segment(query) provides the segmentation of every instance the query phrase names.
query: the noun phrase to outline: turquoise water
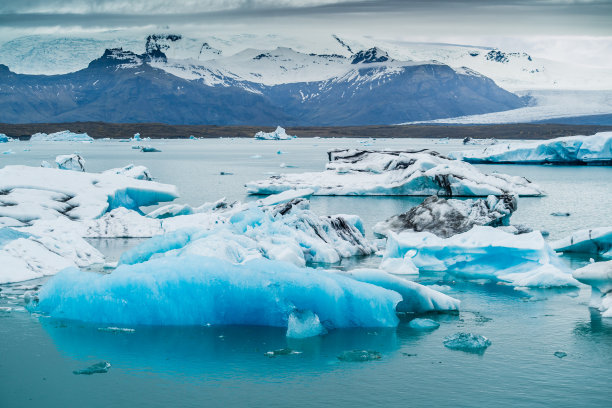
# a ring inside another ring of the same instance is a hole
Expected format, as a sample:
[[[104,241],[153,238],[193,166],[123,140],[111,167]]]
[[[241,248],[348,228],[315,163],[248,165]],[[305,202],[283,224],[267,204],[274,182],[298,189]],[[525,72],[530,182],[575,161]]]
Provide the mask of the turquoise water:
[[[396,330],[336,330],[323,337],[298,341],[286,339],[283,329],[256,327],[135,327],[135,332],[105,332],[95,326],[32,315],[24,309],[23,293],[42,283],[45,279],[0,287],[0,407],[55,406],[199,406],[419,406],[609,406],[612,392],[609,382],[612,359],[612,322],[587,307],[591,289],[518,291],[501,285],[462,282],[440,273],[420,276],[418,281],[450,286],[447,293],[463,301],[459,314],[427,316],[442,323],[433,333],[411,330],[404,320]],[[99,171],[132,163],[148,166],[159,181],[178,185],[182,202],[197,204],[222,198],[246,200],[243,184],[272,172],[323,170],[327,148],[363,146],[357,139],[314,139],[277,142],[224,139],[201,141],[156,141],[149,143],[163,152],[146,154],[130,149],[130,143],[98,142],[91,144],[69,143],[13,143],[7,146],[17,154],[0,156],[0,164],[40,164],[41,160],[52,161],[56,155],[78,151],[85,157],[88,171]],[[479,168],[526,176],[549,192],[544,198],[521,198],[513,221],[549,231],[551,238],[560,238],[572,230],[612,224],[612,168],[603,168],[499,165]],[[353,213],[361,215],[368,230],[376,222],[418,204],[423,198],[316,197],[311,207],[320,214]],[[482,356],[444,348],[443,337],[462,331],[486,335],[493,343]],[[464,146],[435,144],[427,140],[375,140],[372,148],[433,148],[444,152]],[[360,363],[340,362],[336,356],[353,348],[380,351],[381,360]],[[111,260],[140,240],[93,240]],[[112,364],[108,373],[85,376],[71,373],[103,360]],[[340,267],[378,264],[378,257],[345,261]],[[301,353],[268,358],[264,353],[286,347]],[[564,258],[575,268],[587,263],[588,256]],[[551,211],[571,212],[571,217],[552,217]],[[280,169],[282,162],[299,167]],[[554,355],[558,350],[568,354],[561,359]],[[231,176],[220,176],[219,171],[232,172]]]

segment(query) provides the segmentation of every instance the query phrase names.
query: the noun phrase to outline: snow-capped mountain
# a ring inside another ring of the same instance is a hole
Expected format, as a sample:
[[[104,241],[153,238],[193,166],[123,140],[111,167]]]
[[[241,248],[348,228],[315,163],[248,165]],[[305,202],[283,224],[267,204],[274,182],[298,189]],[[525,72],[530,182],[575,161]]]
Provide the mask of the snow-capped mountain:
[[[517,108],[526,105],[524,100],[500,88],[490,79],[466,68],[455,69],[438,62],[405,62],[392,59],[382,50],[375,48],[359,51],[348,57],[338,54],[327,55],[298,52],[289,48],[279,48],[270,51],[250,49],[234,55],[205,61],[170,59],[164,53],[182,39],[178,35],[147,36],[146,52],[141,54],[121,49],[106,50],[101,58],[95,59],[84,69],[73,73],[52,76],[15,74],[4,66],[0,71],[0,122],[52,122],[90,120],[121,122],[162,122],[178,124],[221,124],[353,125],[388,124],[416,120],[431,120],[452,116],[470,115]]]

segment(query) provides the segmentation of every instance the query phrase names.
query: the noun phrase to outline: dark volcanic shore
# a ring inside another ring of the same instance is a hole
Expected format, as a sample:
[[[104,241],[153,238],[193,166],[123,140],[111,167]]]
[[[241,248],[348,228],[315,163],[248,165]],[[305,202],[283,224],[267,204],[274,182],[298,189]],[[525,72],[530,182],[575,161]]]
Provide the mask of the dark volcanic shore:
[[[612,130],[612,126],[548,124],[517,124],[452,126],[446,125],[417,125],[318,127],[288,127],[286,133],[304,137],[403,138],[461,138],[470,137],[479,139],[484,138],[511,139],[546,139],[574,135],[591,135],[599,132]],[[142,137],[159,138],[187,138],[191,136],[207,138],[232,137],[252,138],[258,130],[273,131],[273,127],[245,126],[179,125],[170,125],[158,123],[123,123],[85,122],[65,123],[5,124],[0,123],[0,132],[14,138],[27,139],[33,134],[39,132],[50,133],[65,130],[81,133],[85,132],[95,139],[106,138],[130,138],[136,133],[140,133]]]

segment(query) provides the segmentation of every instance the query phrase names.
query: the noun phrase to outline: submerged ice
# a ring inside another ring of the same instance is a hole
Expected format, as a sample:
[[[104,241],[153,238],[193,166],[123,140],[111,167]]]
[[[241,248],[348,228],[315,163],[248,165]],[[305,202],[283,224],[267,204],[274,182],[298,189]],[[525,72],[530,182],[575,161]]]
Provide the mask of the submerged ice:
[[[347,149],[329,151],[329,161],[324,172],[314,173],[295,173],[273,176],[268,179],[247,183],[247,189],[250,194],[275,194],[286,190],[309,188],[314,190],[314,195],[401,195],[428,196],[432,195],[445,196],[483,196],[509,194],[525,196],[541,196],[545,193],[535,184],[522,177],[498,173],[484,174],[470,164],[450,159],[436,152],[424,149],[419,151],[376,151]]]

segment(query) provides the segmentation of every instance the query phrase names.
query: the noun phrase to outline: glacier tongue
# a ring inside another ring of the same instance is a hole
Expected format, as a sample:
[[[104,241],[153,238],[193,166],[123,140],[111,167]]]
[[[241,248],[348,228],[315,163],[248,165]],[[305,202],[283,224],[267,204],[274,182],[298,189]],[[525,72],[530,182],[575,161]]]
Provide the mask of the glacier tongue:
[[[443,196],[483,196],[508,194],[526,196],[540,196],[545,194],[538,186],[524,178],[498,173],[484,174],[468,163],[450,159],[436,152],[425,149],[420,151],[377,151],[346,149],[329,151],[329,161],[325,171],[317,173],[294,173],[275,176],[268,179],[247,183],[247,189],[250,194],[274,194],[293,189],[313,189],[315,195],[403,195],[426,196],[434,195]]]

